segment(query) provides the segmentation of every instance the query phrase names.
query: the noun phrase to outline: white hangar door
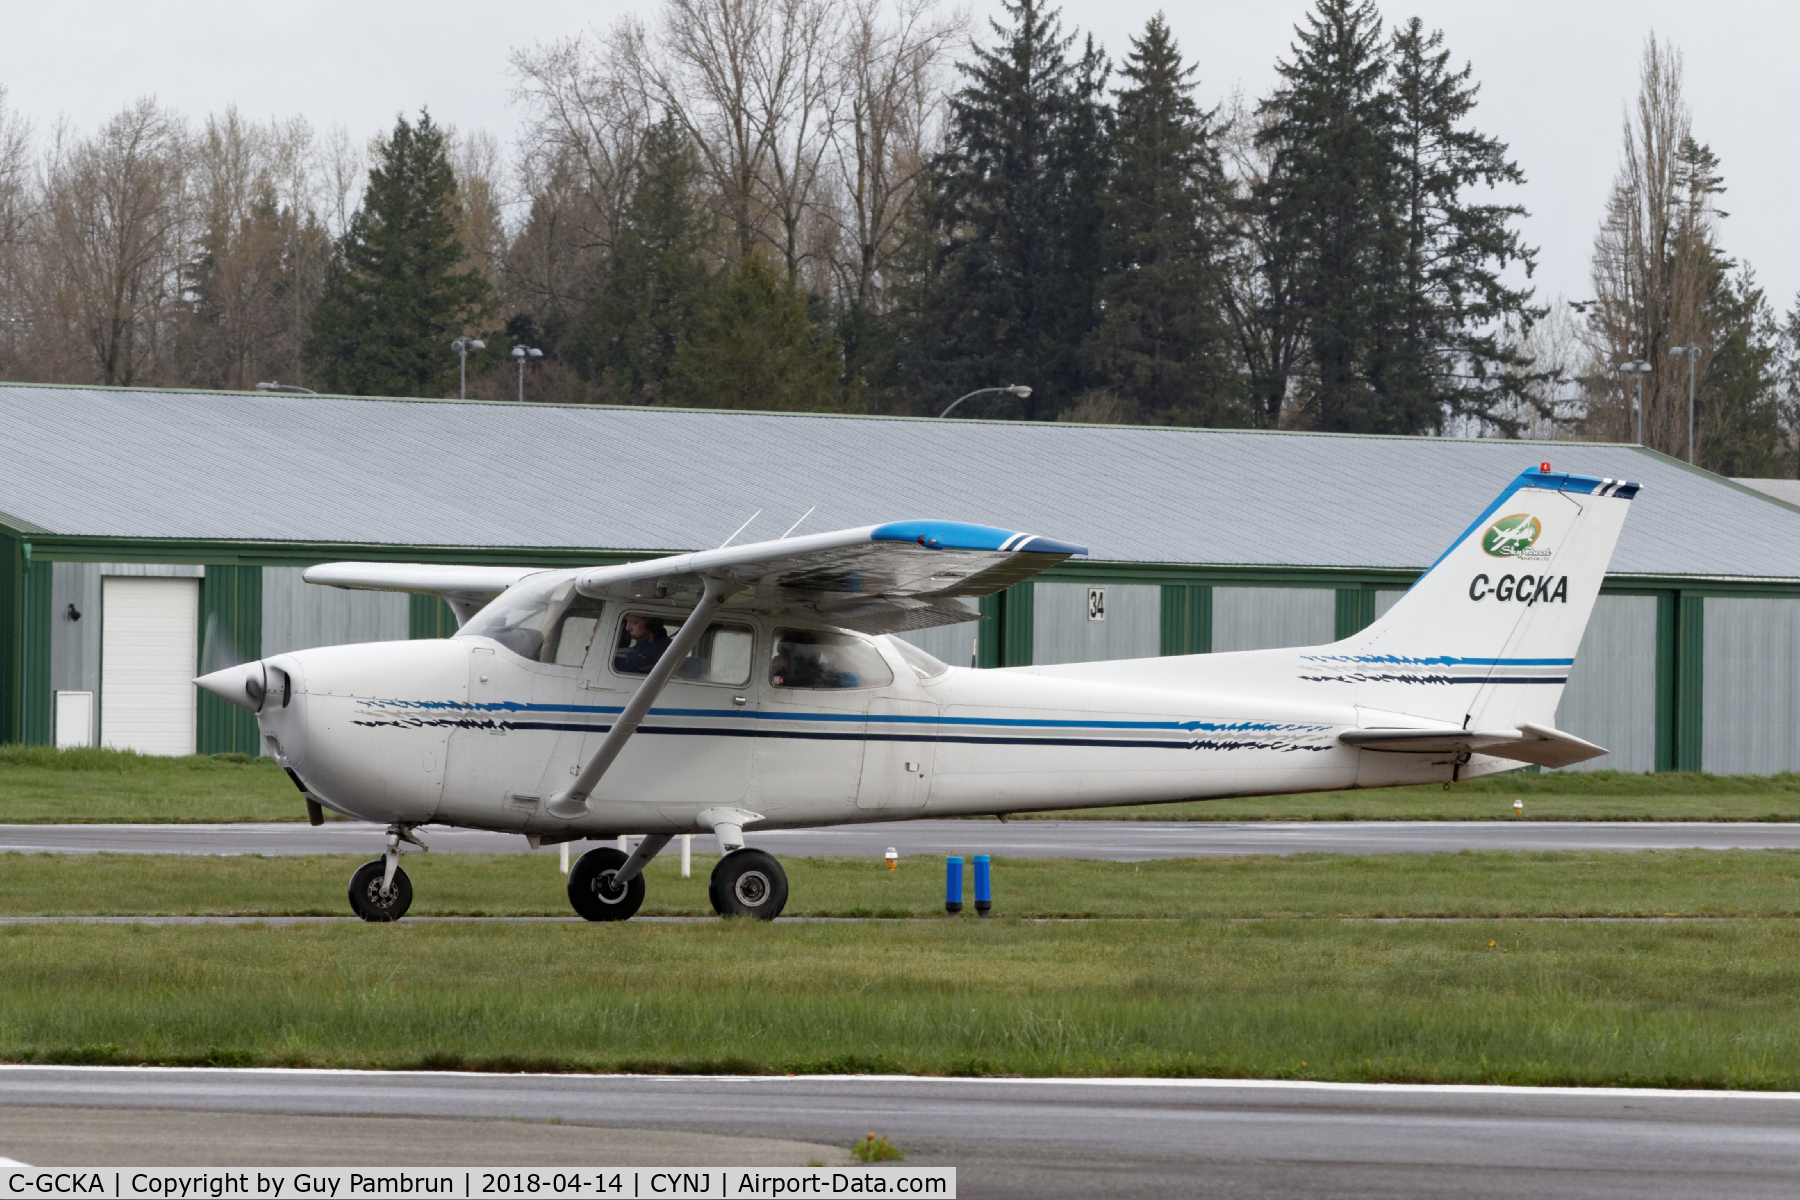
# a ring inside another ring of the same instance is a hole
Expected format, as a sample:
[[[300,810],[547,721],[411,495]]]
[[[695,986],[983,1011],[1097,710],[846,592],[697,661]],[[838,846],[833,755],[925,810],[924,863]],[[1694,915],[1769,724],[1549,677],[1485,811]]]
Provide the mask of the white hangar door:
[[[198,580],[190,578],[106,577],[103,583],[101,690],[101,745],[160,755],[187,755],[195,752],[196,689]]]

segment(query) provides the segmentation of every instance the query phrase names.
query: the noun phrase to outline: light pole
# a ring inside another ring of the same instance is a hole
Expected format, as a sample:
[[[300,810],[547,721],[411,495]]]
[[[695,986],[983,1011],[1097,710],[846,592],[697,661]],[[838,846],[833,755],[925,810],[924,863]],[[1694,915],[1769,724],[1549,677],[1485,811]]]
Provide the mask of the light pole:
[[[523,389],[524,369],[527,359],[541,359],[543,355],[541,350],[520,345],[515,345],[511,351],[512,357],[517,361],[519,378],[518,391],[518,399],[522,403],[524,398]]]
[[[1688,416],[1688,448],[1687,461],[1692,465],[1695,460],[1695,394],[1697,359],[1702,349],[1696,344],[1672,347],[1671,353],[1677,356],[1686,357],[1690,366],[1690,378]]]
[[[1636,440],[1639,445],[1644,444],[1643,431],[1644,420],[1642,394],[1642,376],[1653,369],[1647,361],[1635,360],[1618,365],[1617,370],[1622,374],[1633,374],[1637,375],[1636,398]]]
[[[994,387],[979,389],[961,397],[949,405],[940,415],[940,419],[948,416],[952,410],[965,401],[976,396],[989,393],[1007,393],[1023,399],[1028,398],[1032,394],[1032,390],[1029,386],[1021,385],[1010,385],[1003,387]]]
[[[459,398],[466,399],[466,369],[467,357],[470,351],[480,351],[486,348],[484,341],[465,336],[461,336],[453,340],[451,344],[453,350],[458,353],[461,360],[461,368]]]

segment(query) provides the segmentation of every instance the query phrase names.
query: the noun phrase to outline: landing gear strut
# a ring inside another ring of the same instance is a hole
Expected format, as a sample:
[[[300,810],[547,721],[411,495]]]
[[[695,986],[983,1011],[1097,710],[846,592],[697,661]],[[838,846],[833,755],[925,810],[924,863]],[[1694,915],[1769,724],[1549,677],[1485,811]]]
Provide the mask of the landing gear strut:
[[[773,856],[756,849],[740,849],[725,855],[714,868],[709,882],[709,897],[716,912],[722,916],[743,916],[772,921],[784,909],[788,894],[788,882],[784,871]]]

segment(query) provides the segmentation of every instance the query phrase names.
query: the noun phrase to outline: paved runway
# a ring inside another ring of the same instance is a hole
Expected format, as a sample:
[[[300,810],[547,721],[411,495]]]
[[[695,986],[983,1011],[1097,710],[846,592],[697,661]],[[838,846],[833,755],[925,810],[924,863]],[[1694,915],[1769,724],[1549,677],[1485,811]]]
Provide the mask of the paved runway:
[[[138,1110],[169,1165],[213,1165],[230,1152],[209,1123],[195,1123],[186,1146],[171,1141],[168,1110],[454,1118],[472,1121],[466,1147],[439,1135],[444,1165],[463,1165],[493,1144],[495,1117],[603,1127],[592,1145],[632,1159],[630,1129],[843,1146],[874,1129],[908,1150],[910,1165],[955,1165],[964,1197],[1173,1197],[1248,1196],[1594,1198],[1790,1197],[1800,1191],[1800,1094],[1719,1093],[1123,1080],[966,1080],[869,1077],[744,1078],[413,1074],[0,1066],[0,1156],[31,1162],[23,1147],[7,1144],[6,1105],[23,1115],[56,1106]],[[368,1142],[343,1145],[322,1138],[310,1165],[380,1165],[343,1159],[368,1154]],[[584,1148],[568,1143],[540,1150],[549,1166]],[[110,1145],[125,1144],[129,1130],[114,1129]],[[645,1138],[667,1156],[683,1150]]]
[[[1413,821],[1302,822],[1211,822],[919,820],[800,830],[746,831],[748,843],[784,856],[879,856],[892,846],[903,856],[979,853],[1016,857],[1077,857],[1120,861],[1247,854],[1437,852],[1464,850],[1592,850],[1800,848],[1800,824],[1749,822],[1435,822]],[[381,826],[336,821],[317,828],[299,823],[179,825],[0,825],[0,851],[204,854],[378,854],[383,843]],[[422,827],[420,837],[436,852],[529,853],[523,836]],[[712,851],[710,836],[695,840],[696,850]]]

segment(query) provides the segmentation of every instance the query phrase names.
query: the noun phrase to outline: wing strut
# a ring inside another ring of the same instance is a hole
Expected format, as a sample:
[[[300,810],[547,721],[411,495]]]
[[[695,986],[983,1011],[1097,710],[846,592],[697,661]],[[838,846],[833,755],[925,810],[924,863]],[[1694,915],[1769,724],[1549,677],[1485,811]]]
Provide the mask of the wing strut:
[[[671,640],[669,646],[647,675],[635,694],[627,703],[600,745],[567,790],[554,796],[546,806],[546,812],[559,819],[573,819],[586,813],[591,793],[645,717],[681,662],[685,659],[725,600],[738,586],[707,575],[704,579],[704,593],[699,603]]]

